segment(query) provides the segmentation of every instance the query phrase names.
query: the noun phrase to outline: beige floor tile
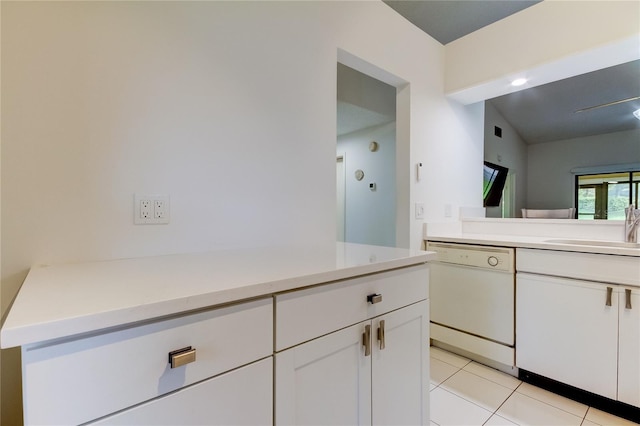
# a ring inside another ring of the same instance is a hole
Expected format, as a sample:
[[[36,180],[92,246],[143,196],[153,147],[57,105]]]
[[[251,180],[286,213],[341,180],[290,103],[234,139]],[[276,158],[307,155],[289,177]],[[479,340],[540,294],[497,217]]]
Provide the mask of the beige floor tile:
[[[590,406],[586,415],[585,420],[603,426],[637,426],[637,423],[632,422],[628,420],[620,418],[612,414],[596,409]]]
[[[500,416],[509,420],[519,425],[562,426],[580,426],[582,422],[583,418],[572,414],[517,392],[514,392],[500,408],[496,413]]]
[[[439,360],[447,363],[456,367],[461,368],[468,364],[470,360],[466,358],[461,356],[441,349],[433,346],[430,346],[430,356]]]
[[[577,416],[584,418],[588,408],[588,406],[540,388],[539,388],[527,383],[523,383],[517,388],[516,392],[523,394],[540,401],[561,409]]]
[[[511,426],[513,425],[518,426],[517,424],[497,415],[493,415],[483,426]]]
[[[430,381],[432,385],[438,386],[439,385],[459,370],[458,368],[437,359],[431,357],[430,362]]]
[[[441,388],[437,388],[430,392],[431,402],[431,421],[443,426],[454,425],[482,425],[492,416],[492,412],[484,409],[460,397]]]
[[[501,385],[515,390],[522,382],[515,377],[492,368],[485,366],[475,362],[471,362],[464,367],[464,370],[482,377]]]
[[[513,390],[471,373],[464,370],[460,370],[441,384],[440,387],[453,393],[471,402],[493,412],[498,409],[503,402],[512,394]]]
[[[431,347],[431,373],[430,388],[431,410],[431,426],[463,425],[468,426],[523,426],[527,425],[562,426],[639,426],[635,423],[585,405],[521,381],[510,375],[435,347]]]

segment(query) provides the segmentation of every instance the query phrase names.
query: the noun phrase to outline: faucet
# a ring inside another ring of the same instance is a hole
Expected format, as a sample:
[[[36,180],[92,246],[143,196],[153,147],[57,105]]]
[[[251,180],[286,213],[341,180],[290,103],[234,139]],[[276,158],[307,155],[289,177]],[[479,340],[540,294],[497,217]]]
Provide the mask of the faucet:
[[[637,242],[637,230],[640,224],[640,209],[635,209],[633,205],[629,205],[625,210],[625,242]]]

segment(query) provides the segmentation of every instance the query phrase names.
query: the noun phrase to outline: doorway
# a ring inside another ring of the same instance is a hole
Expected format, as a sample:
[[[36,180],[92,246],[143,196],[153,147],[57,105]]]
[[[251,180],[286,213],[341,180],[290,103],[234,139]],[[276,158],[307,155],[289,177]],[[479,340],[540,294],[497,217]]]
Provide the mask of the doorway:
[[[337,54],[337,62],[392,87],[392,95],[395,99],[395,163],[393,167],[395,174],[395,200],[390,201],[390,205],[395,206],[395,233],[394,244],[390,243],[389,245],[401,248],[409,248],[411,237],[411,184],[410,147],[411,85],[408,81],[373,64],[351,53],[339,48]],[[352,160],[348,155],[345,159],[345,178],[347,183],[353,182],[353,175],[351,169]],[[349,217],[349,194],[346,194],[346,216]],[[349,227],[347,222],[345,232],[347,242],[348,240]],[[338,83],[342,84],[342,79],[337,79]]]
[[[336,234],[339,241],[396,247],[396,173],[396,88],[345,65],[337,63],[337,136],[336,189],[337,199]]]

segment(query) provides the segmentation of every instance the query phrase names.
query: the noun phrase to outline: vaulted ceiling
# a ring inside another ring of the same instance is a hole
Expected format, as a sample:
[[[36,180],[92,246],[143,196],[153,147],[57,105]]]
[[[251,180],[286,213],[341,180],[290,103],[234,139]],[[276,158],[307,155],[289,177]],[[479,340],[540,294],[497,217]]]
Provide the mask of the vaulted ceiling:
[[[640,60],[616,66],[531,88],[489,100],[527,143],[538,143],[634,129],[640,129],[640,121],[633,116],[633,111],[640,108],[640,99],[632,99],[640,96]],[[387,5],[442,44],[446,44],[490,24],[536,4],[538,1],[475,0],[471,1],[448,0],[444,1],[428,0],[383,0]]]

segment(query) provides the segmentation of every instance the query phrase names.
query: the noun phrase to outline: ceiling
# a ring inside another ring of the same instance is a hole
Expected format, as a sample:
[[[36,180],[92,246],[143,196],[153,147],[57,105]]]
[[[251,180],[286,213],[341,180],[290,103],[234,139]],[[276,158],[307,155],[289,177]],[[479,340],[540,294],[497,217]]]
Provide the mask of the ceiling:
[[[490,24],[522,10],[540,2],[540,0],[533,1],[519,0],[515,1],[497,0],[448,0],[444,1],[432,0],[406,0],[402,1],[390,0],[382,0],[388,5],[415,25],[430,35],[442,44],[446,44]]]
[[[378,113],[367,108],[363,107],[338,99],[337,104],[337,136],[342,136],[359,130],[389,123],[395,121],[395,116]]]
[[[640,128],[640,121],[633,116],[632,112],[640,108],[639,99],[577,113],[578,110],[640,96],[640,60],[531,88],[489,100],[527,143],[539,143]],[[410,0],[406,1],[382,0],[389,6],[442,44],[446,44],[490,24],[536,4],[539,1],[526,1],[484,0],[462,1]]]
[[[589,109],[590,108],[640,96],[640,60],[627,63],[558,81],[495,98],[490,101],[513,127],[517,130],[520,136],[529,144],[568,139],[635,129],[640,129],[640,121],[633,116],[633,111],[640,108],[640,99]]]

